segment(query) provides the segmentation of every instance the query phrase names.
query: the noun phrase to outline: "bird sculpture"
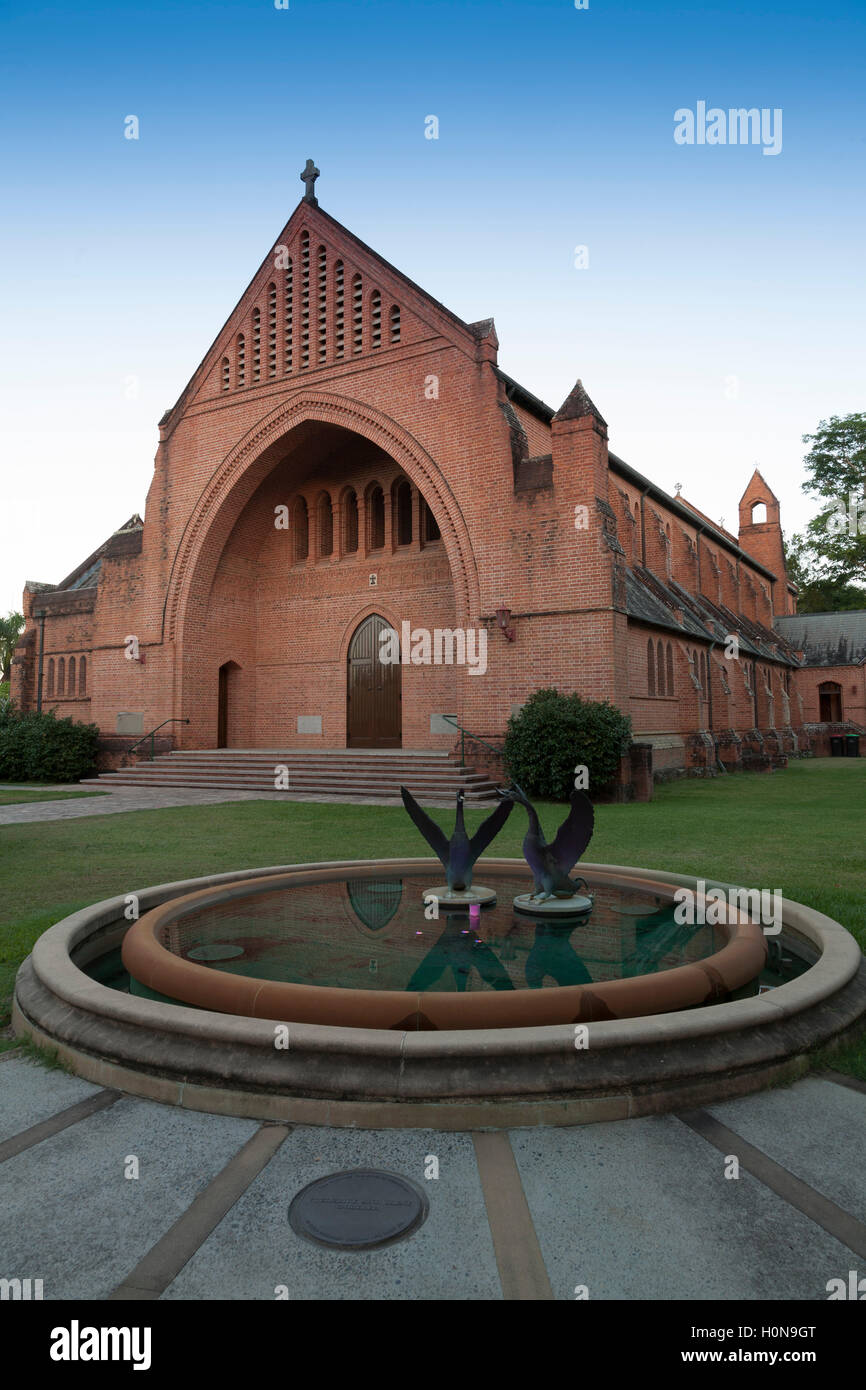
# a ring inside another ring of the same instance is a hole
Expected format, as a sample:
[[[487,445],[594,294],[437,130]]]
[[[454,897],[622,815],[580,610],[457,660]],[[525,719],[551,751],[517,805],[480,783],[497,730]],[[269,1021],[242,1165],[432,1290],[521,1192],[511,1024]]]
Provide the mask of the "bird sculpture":
[[[571,808],[567,817],[558,830],[552,844],[546,842],[536,810],[523,791],[515,782],[510,788],[497,792],[501,798],[525,806],[529,820],[529,827],[523,842],[524,856],[533,874],[535,891],[529,895],[529,901],[537,903],[549,901],[553,898],[570,898],[587,887],[585,879],[571,880],[569,874],[586,849],[592,837],[594,825],[594,810],[589,798],[577,789],[571,793]]]
[[[401,785],[400,791],[405,808],[418,829],[442,863],[445,870],[448,887],[451,892],[463,892],[470,888],[475,863],[503,826],[513,808],[513,802],[502,800],[494,812],[485,819],[473,835],[469,836],[464,825],[464,808],[465,792],[461,789],[457,794],[455,829],[449,841],[443,831],[421,807],[407,789]]]

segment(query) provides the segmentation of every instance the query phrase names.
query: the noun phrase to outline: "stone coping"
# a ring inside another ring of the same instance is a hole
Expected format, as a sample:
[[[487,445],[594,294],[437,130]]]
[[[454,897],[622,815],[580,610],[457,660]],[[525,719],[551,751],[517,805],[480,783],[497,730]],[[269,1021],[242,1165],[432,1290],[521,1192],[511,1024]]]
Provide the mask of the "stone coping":
[[[854,979],[863,959],[856,941],[838,922],[801,904],[783,898],[783,926],[793,928],[820,953],[817,963],[800,977],[760,996],[695,1010],[658,1014],[651,1017],[596,1021],[587,1024],[592,1049],[612,1049],[654,1041],[694,1041],[744,1029],[765,1027],[822,1003]],[[34,975],[47,991],[65,1004],[116,1024],[157,1029],[166,1036],[207,1037],[212,1043],[273,1045],[273,1020],[247,1018],[142,999],[113,990],[90,979],[72,962],[73,951],[99,929],[122,922],[127,897],[119,896],[77,911],[47,930],[35,943],[31,958]],[[460,1029],[438,1032],[346,1028],[310,1023],[292,1025],[291,1047],[296,1051],[410,1057],[421,1059],[484,1057],[494,1046],[498,1054],[524,1057],[560,1050],[573,1036],[572,1025],[552,1025],[503,1029]],[[192,890],[281,873],[357,869],[363,864],[390,869],[397,865],[423,870],[438,864],[438,860],[335,861],[233,872],[155,886],[138,892],[140,906],[147,910]],[[696,888],[697,878],[630,867],[585,864],[581,867],[594,878],[632,876],[651,883]],[[481,864],[511,872],[523,865],[522,859],[481,860]],[[707,886],[728,886],[706,879]]]
[[[345,869],[321,867],[315,874],[300,868],[200,889],[152,908],[130,927],[123,942],[123,965],[140,984],[168,998],[230,1014],[290,1022],[398,1031],[520,1028],[650,1016],[700,1005],[730,994],[755,979],[766,962],[767,948],[762,928],[740,913],[720,928],[727,941],[722,949],[705,958],[653,974],[538,990],[527,988],[490,992],[400,991],[314,986],[217,971],[173,953],[164,943],[170,925],[187,914],[253,895],[344,878]],[[668,884],[607,868],[594,872],[584,865],[591,883],[644,890],[672,900],[675,889]],[[420,876],[413,860],[388,861],[388,873],[429,881],[426,871]],[[382,876],[383,863],[368,860],[353,869],[353,877]],[[532,875],[525,864],[510,870],[529,881]],[[484,866],[489,871],[503,862],[488,860]]]
[[[83,963],[116,946],[128,929],[122,895],[74,913],[44,933],[17,974],[12,1027],[55,1052],[71,1069],[95,1084],[197,1111],[248,1117],[270,1122],[354,1127],[453,1130],[592,1123],[693,1108],[793,1080],[809,1068],[808,1050],[855,1035],[866,1021],[866,966],[852,937],[838,923],[797,903],[784,902],[784,930],[808,943],[819,959],[803,976],[759,997],[651,1016],[588,1022],[585,1049],[577,1050],[574,1025],[463,1029],[434,1032],[290,1023],[288,1050],[275,1048],[275,1020],[231,1015],[125,995],[88,978],[71,957]],[[192,890],[269,877],[273,867],[155,886],[137,894],[144,912]],[[616,866],[582,865],[588,876],[695,889],[696,878]],[[359,860],[281,868],[284,873],[359,872]],[[408,866],[428,874],[438,860],[366,861],[371,873]],[[489,860],[481,864],[513,873],[523,860]]]

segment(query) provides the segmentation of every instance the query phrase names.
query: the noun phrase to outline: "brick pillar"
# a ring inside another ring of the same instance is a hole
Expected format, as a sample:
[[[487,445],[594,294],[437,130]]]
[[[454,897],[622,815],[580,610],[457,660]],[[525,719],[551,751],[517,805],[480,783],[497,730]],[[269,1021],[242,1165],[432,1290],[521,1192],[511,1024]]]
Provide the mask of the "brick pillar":
[[[649,801],[653,799],[653,746],[649,743],[633,743],[629,749],[630,778],[633,790],[633,799],[639,801]]]

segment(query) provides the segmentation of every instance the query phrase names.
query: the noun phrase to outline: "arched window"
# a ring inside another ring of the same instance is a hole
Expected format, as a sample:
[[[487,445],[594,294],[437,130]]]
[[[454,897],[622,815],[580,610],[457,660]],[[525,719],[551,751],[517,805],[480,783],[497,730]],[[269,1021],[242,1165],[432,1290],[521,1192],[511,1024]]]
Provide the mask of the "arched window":
[[[318,358],[320,364],[325,364],[327,355],[327,255],[325,246],[320,245],[318,249],[318,339],[319,343]]]
[[[344,512],[344,553],[349,554],[356,553],[358,549],[359,531],[358,498],[354,490],[349,490],[345,495],[343,504]]]
[[[51,657],[48,662],[47,687],[47,692],[49,696],[54,695],[55,683],[55,661]]]
[[[381,347],[382,331],[382,312],[381,295],[378,290],[374,290],[371,297],[371,332],[372,348],[375,349]]]
[[[272,282],[268,287],[268,379],[275,379],[277,372],[277,292],[276,285]]]
[[[400,308],[396,305],[392,305],[390,311],[390,335],[392,344],[400,343],[401,338],[401,321]]]
[[[397,545],[406,545],[411,544],[413,538],[412,529],[412,498],[411,487],[407,480],[402,479],[395,484],[393,492],[393,520]]]
[[[65,696],[65,658],[61,657],[58,662],[57,687],[57,696]]]
[[[658,640],[656,650],[656,675],[658,694],[665,695],[664,655],[662,641]]]
[[[309,365],[310,341],[310,257],[309,234],[304,232],[301,239],[301,297],[302,319],[301,350],[301,368],[306,369]]]
[[[648,692],[650,696],[654,696],[656,692],[654,645],[653,641],[650,637],[647,644],[647,678]]]
[[[701,650],[700,657],[700,683],[702,691],[706,694],[707,684],[707,670],[705,653]]]
[[[69,696],[74,697],[76,693],[76,660],[74,656],[69,658],[67,677],[67,691]]]
[[[353,350],[356,355],[363,350],[363,302],[362,279],[360,274],[356,274],[353,280]]]
[[[79,663],[78,694],[82,696],[86,695],[87,683],[87,660],[85,656],[81,656]]]
[[[667,691],[668,695],[674,695],[674,679],[673,656],[672,647],[669,641],[666,647],[666,661]]]
[[[767,507],[765,502],[754,502],[751,508],[751,524],[761,524],[767,522]]]
[[[423,527],[423,537],[424,541],[429,543],[441,539],[441,534],[440,529],[433,513],[426,501],[422,499]]]
[[[368,497],[368,523],[369,549],[374,550],[383,548],[385,541],[385,511],[384,494],[382,488],[376,484],[371,490]]]
[[[309,522],[307,504],[304,498],[298,498],[295,503],[293,519],[294,561],[299,562],[305,560],[309,553]]]
[[[318,531],[319,553],[320,557],[329,557],[333,551],[333,515],[331,499],[329,493],[323,493],[319,500],[318,509]]]
[[[243,333],[238,333],[236,341],[236,378],[239,386],[245,385],[245,338]]]
[[[294,288],[292,259],[289,259],[286,268],[284,286],[284,371],[287,375],[293,371],[293,298]]]
[[[261,375],[261,312],[259,308],[254,308],[252,315],[253,345],[253,369],[252,378],[254,382],[259,382]]]
[[[344,275],[344,263],[339,259],[335,264],[335,295],[336,303],[335,310],[336,356],[339,360],[344,357],[345,345],[345,298]]]
[[[227,392],[230,388],[230,365],[228,357],[223,357],[221,365],[221,372],[222,390]]]

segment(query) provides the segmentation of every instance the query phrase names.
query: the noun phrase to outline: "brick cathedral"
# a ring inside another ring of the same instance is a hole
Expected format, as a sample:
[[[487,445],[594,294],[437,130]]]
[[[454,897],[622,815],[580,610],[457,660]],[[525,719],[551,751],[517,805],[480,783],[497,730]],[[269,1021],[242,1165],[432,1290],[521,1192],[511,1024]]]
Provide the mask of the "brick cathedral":
[[[161,724],[161,748],[452,750],[458,738],[453,722],[496,742],[513,710],[542,685],[610,700],[631,716],[636,740],[652,745],[655,770],[773,765],[819,741],[843,706],[823,703],[822,684],[844,688],[848,714],[866,720],[862,662],[855,687],[846,660],[839,681],[821,681],[783,631],[796,611],[795,591],[786,578],[778,502],[758,471],[742,495],[737,536],[609,452],[607,424],[580,382],[555,411],[500,370],[494,320],[466,323],[428,295],[318,206],[312,163],[303,174],[307,191],[177,402],[163,417],[144,519],[134,516],[59,585],[28,583],[24,595],[25,630],[13,662],[13,697],[23,708],[45,707],[101,727],[106,767],[137,737]],[[382,629],[486,635],[486,666],[461,664],[456,644],[440,661],[379,661]]]

